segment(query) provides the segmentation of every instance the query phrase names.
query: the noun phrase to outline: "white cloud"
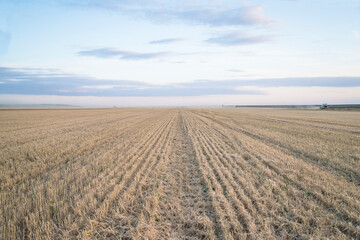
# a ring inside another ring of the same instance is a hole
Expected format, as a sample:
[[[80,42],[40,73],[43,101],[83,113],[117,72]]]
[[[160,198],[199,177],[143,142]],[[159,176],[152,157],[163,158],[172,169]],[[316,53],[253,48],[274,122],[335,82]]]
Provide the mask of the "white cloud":
[[[244,45],[262,43],[272,41],[272,38],[268,36],[249,36],[247,33],[243,32],[234,32],[236,33],[232,33],[211,38],[207,39],[206,42],[212,43],[225,46]]]
[[[181,21],[186,23],[207,25],[212,26],[231,26],[262,25],[271,23],[275,21],[264,14],[262,5],[255,6],[247,5],[239,6],[239,4],[231,2],[223,3],[223,5],[215,4],[208,1],[129,1],[125,0],[121,1],[110,1],[88,0],[86,1],[70,1],[69,5],[72,7],[77,6],[81,7],[98,8],[120,12],[126,14],[144,17],[157,21],[159,23],[167,23],[170,21]]]
[[[119,50],[114,48],[99,48],[97,49],[88,50],[80,51],[79,50],[78,55],[83,56],[92,56],[100,58],[104,58],[119,57],[122,59],[127,60],[136,60],[147,59],[158,58],[170,54],[166,52],[161,52],[143,53],[128,51]]]
[[[185,41],[185,39],[183,38],[169,38],[167,39],[163,39],[150,41],[149,44],[167,44],[177,42]]]
[[[97,85],[93,86],[82,86],[81,88],[96,89],[111,89],[117,86],[115,85]]]

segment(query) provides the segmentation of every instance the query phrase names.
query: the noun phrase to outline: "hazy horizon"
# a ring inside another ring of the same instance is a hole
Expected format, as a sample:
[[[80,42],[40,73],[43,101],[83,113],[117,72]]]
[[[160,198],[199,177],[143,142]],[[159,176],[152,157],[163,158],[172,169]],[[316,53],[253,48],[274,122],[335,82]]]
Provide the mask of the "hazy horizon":
[[[212,1],[110,0],[106,1],[94,0],[75,1],[67,0],[0,1],[0,104],[64,104],[94,107],[129,106],[196,106],[298,104],[360,104],[360,0],[322,0],[308,1],[304,0],[244,1],[224,0]]]

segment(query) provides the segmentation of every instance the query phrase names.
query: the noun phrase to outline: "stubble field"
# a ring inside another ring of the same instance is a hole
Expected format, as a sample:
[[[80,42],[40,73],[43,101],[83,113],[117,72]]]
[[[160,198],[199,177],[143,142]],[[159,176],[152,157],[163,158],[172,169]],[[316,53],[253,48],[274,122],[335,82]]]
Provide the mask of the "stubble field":
[[[75,110],[0,110],[0,239],[271,239],[360,239],[360,112],[269,109],[79,109]]]

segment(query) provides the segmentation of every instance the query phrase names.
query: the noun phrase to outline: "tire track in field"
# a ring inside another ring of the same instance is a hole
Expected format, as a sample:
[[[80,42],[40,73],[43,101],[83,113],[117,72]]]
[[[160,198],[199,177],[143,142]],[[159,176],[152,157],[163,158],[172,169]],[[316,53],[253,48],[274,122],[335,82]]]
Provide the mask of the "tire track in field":
[[[160,217],[161,224],[160,228],[164,238],[178,239],[182,238],[189,239],[193,238],[200,239],[219,239],[221,234],[220,229],[215,229],[216,221],[216,216],[202,175],[199,169],[198,162],[195,155],[183,115],[184,114],[181,110],[177,120],[175,139],[170,154],[170,161],[161,186],[164,198],[160,203],[161,214]]]

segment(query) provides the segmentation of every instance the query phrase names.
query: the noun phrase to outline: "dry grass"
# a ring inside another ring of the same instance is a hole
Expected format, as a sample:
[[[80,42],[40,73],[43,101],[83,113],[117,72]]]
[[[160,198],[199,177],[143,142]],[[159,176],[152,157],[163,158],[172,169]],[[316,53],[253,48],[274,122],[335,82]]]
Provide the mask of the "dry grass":
[[[360,112],[316,111],[253,109],[84,109],[80,110],[0,110],[0,239],[188,239],[360,239]]]

